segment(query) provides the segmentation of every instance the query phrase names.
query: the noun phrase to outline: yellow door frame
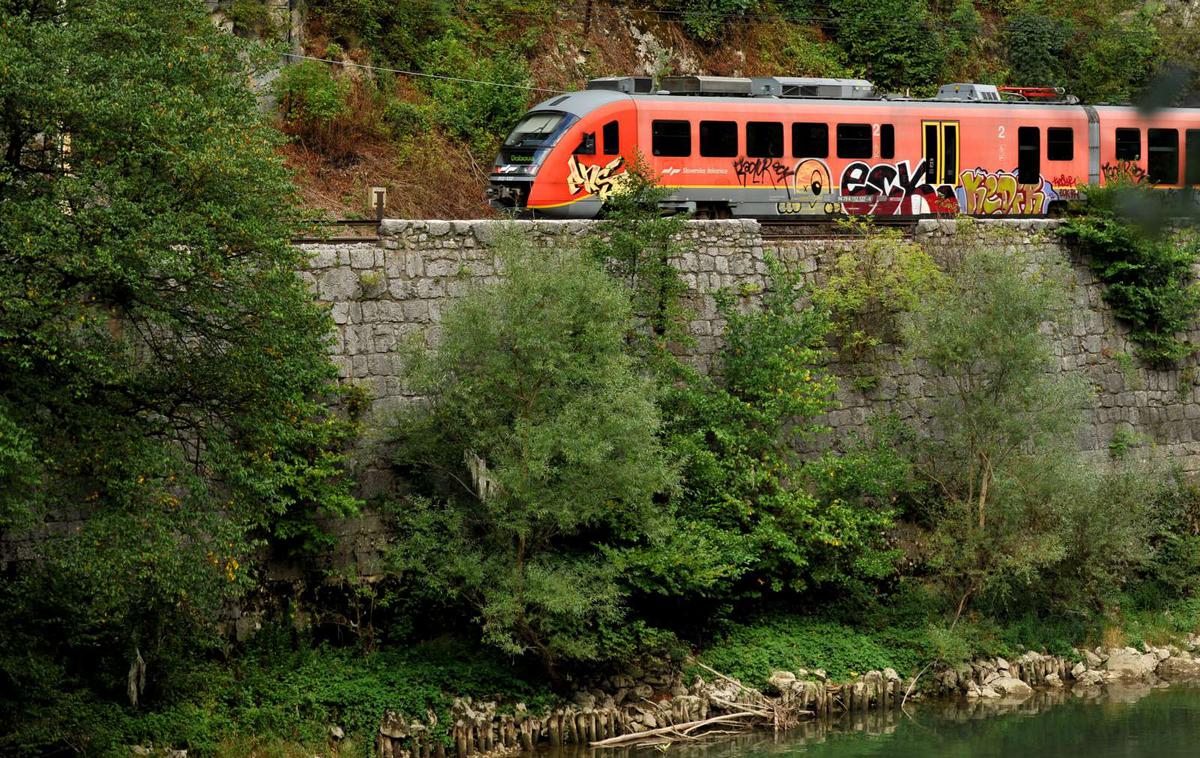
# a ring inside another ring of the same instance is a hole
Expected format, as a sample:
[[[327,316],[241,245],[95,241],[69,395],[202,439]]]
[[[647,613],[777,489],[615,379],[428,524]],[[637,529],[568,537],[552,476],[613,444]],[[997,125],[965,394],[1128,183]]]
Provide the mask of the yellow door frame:
[[[956,120],[923,120],[921,124],[922,152],[923,158],[928,160],[932,157],[931,165],[927,171],[927,177],[931,178],[930,183],[936,185],[945,184],[958,185],[961,166],[961,150],[962,146],[960,122]],[[944,181],[946,174],[946,154],[944,149],[947,133],[952,129],[955,137],[954,144],[955,148],[950,182]],[[935,137],[936,144],[932,153],[929,148],[927,130],[929,126],[935,127]]]

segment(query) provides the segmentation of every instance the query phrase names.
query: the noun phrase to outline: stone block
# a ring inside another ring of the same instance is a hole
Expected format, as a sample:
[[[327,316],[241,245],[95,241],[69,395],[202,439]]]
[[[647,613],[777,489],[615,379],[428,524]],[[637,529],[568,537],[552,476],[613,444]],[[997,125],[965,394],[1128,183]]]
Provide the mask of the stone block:
[[[338,267],[329,270],[319,276],[317,288],[318,295],[321,299],[329,301],[350,300],[358,297],[361,292],[361,287],[357,273],[348,267]]]

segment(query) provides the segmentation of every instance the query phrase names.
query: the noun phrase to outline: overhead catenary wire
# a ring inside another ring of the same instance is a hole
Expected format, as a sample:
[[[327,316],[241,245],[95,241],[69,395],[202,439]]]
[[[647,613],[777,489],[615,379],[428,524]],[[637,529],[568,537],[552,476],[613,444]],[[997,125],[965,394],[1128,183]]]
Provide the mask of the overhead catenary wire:
[[[285,52],[284,56],[289,59],[307,60],[335,65],[346,66],[423,78],[509,88],[543,92],[555,94],[569,94],[564,90],[518,84],[473,79],[411,71],[359,63],[351,61],[343,61]]]

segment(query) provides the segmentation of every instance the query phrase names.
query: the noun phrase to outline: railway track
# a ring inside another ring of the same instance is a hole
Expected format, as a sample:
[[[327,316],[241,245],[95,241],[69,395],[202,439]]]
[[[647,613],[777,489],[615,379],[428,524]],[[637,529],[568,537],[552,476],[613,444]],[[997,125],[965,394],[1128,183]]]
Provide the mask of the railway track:
[[[313,233],[293,237],[291,241],[296,244],[321,243],[377,242],[379,221],[375,219],[340,219],[336,220],[320,221],[314,223],[315,228]]]
[[[837,224],[833,219],[798,220],[794,219],[759,219],[763,238],[775,240],[798,239],[845,239],[856,234],[854,230]],[[316,222],[314,232],[293,237],[291,241],[295,244],[377,242],[379,221],[372,219],[341,219]],[[904,236],[912,236],[917,226],[917,219],[892,220],[877,217],[873,222],[874,226],[899,230]]]
[[[858,234],[854,229],[841,225],[830,219],[818,219],[803,221],[792,219],[759,219],[763,239],[846,239]],[[904,236],[912,236],[917,227],[917,219],[894,220],[875,218],[873,222],[874,227],[899,230]]]

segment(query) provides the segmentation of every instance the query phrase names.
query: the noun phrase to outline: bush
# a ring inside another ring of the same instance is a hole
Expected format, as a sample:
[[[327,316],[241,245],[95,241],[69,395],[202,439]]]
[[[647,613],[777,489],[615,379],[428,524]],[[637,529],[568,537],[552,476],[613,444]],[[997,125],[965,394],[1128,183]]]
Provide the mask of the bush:
[[[1087,35],[1073,46],[1070,67],[1069,88],[1086,102],[1131,102],[1149,82],[1158,61],[1160,41],[1152,20],[1152,11],[1144,7],[1133,14],[1114,14],[1092,28]]]
[[[905,675],[915,673],[926,661],[924,655],[928,648],[921,632],[910,631],[906,639],[890,638],[855,627],[810,617],[778,615],[736,626],[727,636],[698,652],[697,659],[728,676],[732,676],[751,686],[764,687],[772,671],[824,668],[831,679],[844,680],[867,671],[891,667]],[[695,673],[710,678],[708,673],[699,668]]]
[[[909,353],[939,372],[940,400],[930,405],[935,426],[919,469],[943,497],[934,522],[934,554],[930,561],[961,611],[971,599],[985,593],[1003,597],[1063,557],[1056,511],[1070,495],[1065,477],[1073,457],[1063,448],[1072,443],[1089,394],[1079,376],[1049,373],[1054,359],[1048,337],[1039,330],[1042,322],[1055,320],[1065,307],[1064,291],[1055,273],[1000,247],[969,250],[950,266],[948,286],[931,291],[907,316],[905,332]]]
[[[1009,18],[1006,33],[1006,46],[1010,70],[1009,82],[1023,86],[1061,86],[1065,81],[1067,51],[1073,32],[1069,22],[1054,17],[1038,4],[1018,12]]]
[[[784,22],[760,29],[759,38],[759,56],[769,68],[764,73],[779,75],[826,77],[852,77],[858,72],[846,62],[845,51],[837,45],[823,40],[811,29]]]
[[[429,588],[431,598],[458,600],[474,609],[486,641],[513,655],[532,653],[555,675],[563,664],[611,659],[622,644],[624,593],[619,573],[601,551],[647,538],[658,520],[653,498],[671,486],[674,476],[657,438],[659,423],[653,386],[636,371],[624,348],[631,312],[627,293],[592,262],[574,250],[532,251],[513,239],[504,253],[505,278],[500,284],[473,292],[445,313],[442,342],[434,353],[419,353],[413,368],[415,388],[430,398],[430,406],[415,411],[401,428],[401,461],[427,494],[396,509],[402,539],[394,555],[398,571]]]
[[[680,19],[685,30],[697,39],[710,44],[720,39],[727,24],[737,17],[758,9],[759,5],[758,0],[691,0],[684,2],[669,3],[673,10],[681,12]]]
[[[1180,209],[1151,188],[1118,184],[1088,190],[1086,214],[1070,220],[1059,233],[1087,256],[1089,265],[1104,284],[1104,298],[1116,315],[1130,327],[1130,336],[1137,344],[1137,354],[1152,367],[1167,368],[1194,354],[1197,348],[1181,336],[1193,326],[1200,309],[1200,288],[1194,280],[1193,268],[1200,256],[1200,239],[1193,233],[1171,233],[1168,219],[1177,215]]]
[[[837,40],[847,50],[849,61],[864,63],[868,77],[883,91],[904,91],[911,88],[918,92],[934,90],[945,61],[945,43],[940,29],[933,23],[925,3],[908,0],[832,0],[829,6],[837,20]]]
[[[427,69],[430,73],[491,83],[483,84],[461,81],[427,80],[437,122],[453,135],[468,142],[474,154],[492,156],[501,140],[511,129],[527,108],[529,94],[525,87],[530,83],[528,67],[523,59],[504,51],[489,55],[481,55],[457,38],[447,37],[429,44]]]
[[[771,261],[769,284],[757,307],[747,306],[731,293],[723,293],[717,304],[726,321],[725,344],[720,357],[721,384],[678,364],[665,400],[669,446],[683,461],[684,486],[676,503],[676,522],[667,550],[684,569],[663,573],[658,555],[629,555],[626,564],[645,592],[719,599],[750,599],[770,593],[794,593],[820,586],[837,586],[876,576],[889,559],[882,543],[882,532],[890,523],[889,504],[858,497],[819,499],[809,482],[808,465],[798,458],[795,446],[820,428],[813,421],[829,407],[835,384],[822,366],[828,321],[823,311],[796,307],[801,294],[798,277]],[[832,492],[834,472],[822,478]],[[855,488],[844,482],[847,493]]]
[[[918,300],[942,285],[944,278],[933,259],[920,245],[903,239],[897,230],[872,228],[868,223],[852,220],[847,224],[857,235],[856,244],[838,253],[830,278],[813,292],[814,302],[829,312],[832,320],[831,336],[838,349],[840,358],[848,363],[859,364],[874,356],[874,350],[884,343],[895,344],[900,340],[899,316],[914,307]]]
[[[423,134],[428,128],[430,120],[428,108],[398,99],[393,99],[385,105],[383,113],[383,121],[392,137],[399,139],[405,137]]]
[[[345,136],[342,129],[343,122],[350,114],[349,100],[351,89],[350,82],[335,75],[330,65],[316,61],[303,60],[285,67],[272,85],[287,130],[296,136],[308,147],[326,153],[345,152]]]

